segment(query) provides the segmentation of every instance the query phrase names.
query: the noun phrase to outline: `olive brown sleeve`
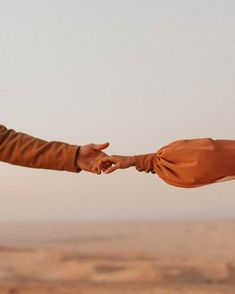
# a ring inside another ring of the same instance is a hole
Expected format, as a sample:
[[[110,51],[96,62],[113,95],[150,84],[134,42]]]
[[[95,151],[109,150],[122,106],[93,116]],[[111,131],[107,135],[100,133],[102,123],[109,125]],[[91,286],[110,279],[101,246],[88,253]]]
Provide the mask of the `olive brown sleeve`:
[[[50,169],[55,170],[61,170],[73,172],[79,172],[80,170],[76,163],[77,155],[79,151],[79,145],[72,145],[62,142],[57,141],[53,141],[49,142],[29,135],[24,133],[18,132],[12,129],[8,129],[4,126],[0,124],[0,161],[12,164],[17,165],[34,168]]]

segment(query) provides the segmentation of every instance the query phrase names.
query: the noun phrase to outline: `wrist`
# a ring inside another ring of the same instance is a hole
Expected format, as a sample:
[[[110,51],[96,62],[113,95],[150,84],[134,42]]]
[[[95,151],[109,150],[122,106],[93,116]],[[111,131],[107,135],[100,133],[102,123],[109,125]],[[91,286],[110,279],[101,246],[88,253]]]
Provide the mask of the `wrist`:
[[[80,157],[81,146],[78,146],[76,154],[75,163],[76,168],[77,172],[79,172],[83,169],[80,168],[80,163],[79,165],[80,159],[79,161]]]
[[[136,166],[135,156],[130,156],[130,166]]]

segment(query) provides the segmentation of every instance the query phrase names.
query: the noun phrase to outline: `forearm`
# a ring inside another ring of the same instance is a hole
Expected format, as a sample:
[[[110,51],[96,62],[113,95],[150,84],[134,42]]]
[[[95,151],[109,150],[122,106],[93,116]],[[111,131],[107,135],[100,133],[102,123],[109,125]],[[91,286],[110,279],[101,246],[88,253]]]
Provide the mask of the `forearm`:
[[[64,170],[74,172],[78,172],[79,170],[76,163],[77,155],[80,146],[67,144],[68,143],[54,141],[50,142],[19,132],[17,132],[12,129],[8,129],[0,124],[0,161],[6,162],[12,164],[28,167],[37,168],[51,169],[56,170]]]

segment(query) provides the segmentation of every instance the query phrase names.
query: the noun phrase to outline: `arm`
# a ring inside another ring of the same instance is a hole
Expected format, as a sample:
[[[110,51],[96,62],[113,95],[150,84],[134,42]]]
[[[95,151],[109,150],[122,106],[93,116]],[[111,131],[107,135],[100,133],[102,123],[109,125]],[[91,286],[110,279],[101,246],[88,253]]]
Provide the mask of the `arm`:
[[[211,138],[196,138],[194,139],[183,139],[172,142],[156,151],[156,153],[132,156],[120,156],[114,155],[109,158],[103,159],[103,163],[109,160],[115,165],[107,169],[106,173],[110,173],[120,168],[127,168],[131,166],[136,166],[137,170],[142,171],[155,173],[168,184],[183,188],[190,188],[203,186],[213,183],[235,179],[235,166],[234,162],[235,156],[235,140],[231,140],[219,139],[215,140]]]
[[[131,167],[136,167],[137,170],[141,172],[144,171],[147,173],[152,172],[150,173],[155,173],[154,166],[154,159],[156,155],[155,153],[151,153],[149,154],[138,155],[132,156],[126,156],[114,155],[103,159],[102,162],[105,163],[109,162],[110,163],[114,164],[113,166],[106,168],[108,169],[104,172],[107,173],[111,173],[118,169],[123,169]]]
[[[100,173],[100,168],[97,167],[97,161],[106,156],[107,155],[100,150],[107,148],[109,144],[108,143],[99,145],[91,144],[84,146],[73,145],[62,142],[54,141],[49,142],[11,129],[7,129],[4,125],[0,125],[0,161],[6,162],[11,164],[34,168],[38,168],[58,170],[63,170],[73,172],[78,172],[82,170],[96,173]]]

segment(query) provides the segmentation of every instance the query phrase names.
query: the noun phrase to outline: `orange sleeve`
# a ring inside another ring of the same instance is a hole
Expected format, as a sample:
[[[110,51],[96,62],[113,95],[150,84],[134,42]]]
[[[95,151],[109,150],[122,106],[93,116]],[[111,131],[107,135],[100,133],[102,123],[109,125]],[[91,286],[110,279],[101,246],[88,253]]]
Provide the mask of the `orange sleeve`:
[[[76,164],[77,153],[80,147],[76,145],[70,145],[66,143],[54,141],[50,142],[19,132],[12,129],[8,129],[4,126],[0,124],[0,161],[6,162],[11,164],[34,168],[38,168],[58,170],[63,170],[73,172],[79,172],[80,170]]]
[[[136,168],[139,170],[144,170],[154,172],[167,183],[175,186],[187,188],[197,187],[217,182],[235,179],[235,140],[214,140],[210,138],[197,138],[199,139],[177,140],[161,148],[154,154],[141,155],[136,157]]]

